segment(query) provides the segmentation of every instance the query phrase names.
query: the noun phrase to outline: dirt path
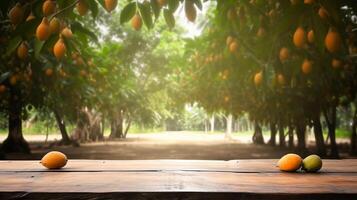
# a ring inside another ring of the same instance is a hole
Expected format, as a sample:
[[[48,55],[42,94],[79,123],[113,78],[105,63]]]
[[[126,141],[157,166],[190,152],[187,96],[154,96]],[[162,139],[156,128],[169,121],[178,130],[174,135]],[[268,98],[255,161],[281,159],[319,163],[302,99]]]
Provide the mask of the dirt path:
[[[242,159],[265,158],[278,158],[292,150],[275,148],[267,145],[254,145],[250,143],[250,137],[239,137],[235,136],[231,141],[224,138],[224,134],[210,134],[186,132],[163,132],[165,133],[141,134],[131,134],[128,139],[119,141],[109,141],[81,144],[81,147],[63,146],[56,146],[51,148],[51,150],[58,150],[67,154],[69,158],[76,159],[136,159],[200,159],[219,160]],[[42,138],[37,137],[27,138],[31,142],[32,154],[28,155],[17,154],[7,155],[7,159],[40,159],[45,153],[49,151],[48,144],[34,141]]]

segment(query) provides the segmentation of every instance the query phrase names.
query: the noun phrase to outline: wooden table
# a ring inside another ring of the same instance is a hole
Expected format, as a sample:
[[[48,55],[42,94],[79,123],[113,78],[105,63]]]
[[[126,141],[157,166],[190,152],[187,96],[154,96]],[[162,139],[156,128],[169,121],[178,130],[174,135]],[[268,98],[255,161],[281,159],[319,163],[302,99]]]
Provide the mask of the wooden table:
[[[324,160],[324,166],[320,173],[311,174],[305,173],[288,173],[280,172],[275,166],[277,160],[265,160],[232,160],[228,161],[192,160],[87,160],[70,160],[65,168],[58,170],[46,170],[36,161],[0,161],[0,199],[47,199],[52,198],[63,199],[67,198],[78,199],[107,199],[111,198],[120,199],[325,199],[357,199],[357,160]]]

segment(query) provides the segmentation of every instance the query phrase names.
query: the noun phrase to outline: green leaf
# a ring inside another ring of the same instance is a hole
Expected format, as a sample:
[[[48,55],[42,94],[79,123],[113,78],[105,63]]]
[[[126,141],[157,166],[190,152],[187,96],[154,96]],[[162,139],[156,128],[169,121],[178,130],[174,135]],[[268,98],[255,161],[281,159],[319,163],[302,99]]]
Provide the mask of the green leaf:
[[[166,9],[164,11],[164,17],[167,24],[170,28],[173,28],[175,25],[175,19],[172,12],[170,10]]]
[[[75,23],[71,24],[72,31],[75,33],[76,32],[80,32],[90,37],[91,37],[91,38],[94,42],[98,43],[98,39],[95,33],[94,33],[88,29],[84,27],[78,22],[73,22]]]
[[[169,10],[173,13],[176,11],[179,5],[179,1],[177,0],[168,0],[168,4]]]
[[[157,0],[151,0],[151,6],[155,16],[155,20],[160,16],[160,12],[161,10],[157,2]]]
[[[9,41],[9,45],[7,47],[6,56],[8,56],[15,51],[17,47],[18,47],[22,40],[23,39],[19,36],[17,36],[13,38]]]
[[[39,58],[40,53],[45,42],[46,41],[40,41],[36,39],[34,45],[34,54],[36,58]]]
[[[127,4],[123,9],[120,15],[120,23],[122,24],[127,22],[135,15],[136,11],[136,3],[134,2],[130,2],[132,3]]]
[[[153,22],[151,14],[151,9],[150,4],[148,1],[147,3],[139,4],[139,10],[142,18],[145,25],[148,29],[152,28],[153,24]]]
[[[88,6],[92,13],[92,17],[95,18],[97,17],[99,11],[98,10],[98,5],[95,1],[89,0],[86,1],[86,2]]]

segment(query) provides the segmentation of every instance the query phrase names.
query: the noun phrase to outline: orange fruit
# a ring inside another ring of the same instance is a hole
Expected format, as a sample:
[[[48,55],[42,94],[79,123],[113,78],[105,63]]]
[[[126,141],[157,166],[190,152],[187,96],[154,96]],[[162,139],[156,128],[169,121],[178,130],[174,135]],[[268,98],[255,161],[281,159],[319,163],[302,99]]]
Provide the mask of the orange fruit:
[[[52,76],[53,74],[53,69],[51,68],[47,68],[45,71],[46,76]]]
[[[160,8],[161,7],[162,7],[166,5],[167,4],[167,0],[157,0],[157,2]]]
[[[50,31],[53,35],[53,33],[58,33],[60,30],[60,20],[59,22],[58,18],[54,17],[55,18],[51,19],[50,24]]]
[[[282,49],[281,47],[279,54],[279,58],[282,63],[284,62],[289,58],[290,54],[289,49],[285,47],[283,47]]]
[[[226,40],[226,45],[229,46],[234,40],[235,39],[231,36],[228,36]]]
[[[113,11],[116,7],[118,2],[117,0],[106,0],[104,1],[105,9],[109,12]]]
[[[311,30],[308,32],[307,39],[309,43],[313,43],[315,39],[314,31],[312,30]]]
[[[278,74],[276,78],[277,78],[277,81],[279,85],[285,85],[285,79],[283,75],[282,74]]]
[[[131,20],[131,25],[133,28],[134,29],[137,31],[141,29],[142,25],[142,20],[140,15],[139,14],[135,14]]]
[[[277,165],[281,171],[293,172],[301,168],[302,163],[302,159],[299,155],[290,153],[285,155],[278,161]]]
[[[224,102],[226,102],[226,103],[230,101],[230,97],[228,96],[224,96]]]
[[[312,4],[316,1],[314,0],[304,0],[304,3],[307,4]]]
[[[16,25],[22,22],[22,21],[24,17],[24,11],[20,3],[17,3],[9,12],[8,16],[10,20],[11,23],[15,25]]]
[[[41,41],[47,40],[49,37],[51,33],[51,32],[50,28],[49,23],[46,17],[44,17],[42,21],[39,25],[36,30],[36,37]]]
[[[35,17],[32,12],[31,12],[26,19],[26,21],[30,21],[34,19],[35,19]]]
[[[66,51],[66,47],[64,43],[62,38],[60,38],[55,44],[53,48],[53,52],[55,56],[58,60],[62,58],[65,55]]]
[[[229,50],[231,53],[235,53],[237,51],[238,47],[238,43],[235,41],[233,41],[229,46]]]
[[[19,58],[23,60],[25,60],[27,58],[28,54],[28,48],[27,44],[23,41],[18,47],[17,50],[17,54],[18,58]]]
[[[327,34],[325,38],[325,44],[326,48],[330,53],[334,53],[340,50],[342,45],[342,40],[340,35],[335,29],[331,28],[330,29]]]
[[[67,164],[68,159],[67,159],[66,155],[58,151],[52,151],[48,153],[42,158],[40,163],[45,167],[49,169],[59,169],[63,167]]]
[[[43,3],[42,7],[42,11],[44,15],[45,17],[46,15],[46,17],[51,15],[55,13],[56,9],[56,2],[51,0],[47,0]]]
[[[335,69],[340,68],[342,66],[343,62],[341,60],[337,59],[333,58],[335,59],[332,59],[331,66]]]
[[[189,21],[193,22],[195,21],[197,16],[197,12],[195,7],[193,1],[185,1],[185,11],[186,17]]]
[[[254,84],[257,86],[261,85],[263,79],[263,75],[261,70],[260,72],[256,73],[254,77]]]
[[[303,48],[306,42],[306,35],[305,31],[302,27],[298,27],[295,32],[293,36],[293,41],[294,45],[298,48]]]
[[[6,86],[2,84],[0,86],[0,93],[4,93],[6,90]]]
[[[89,8],[87,3],[83,0],[81,0],[77,3],[76,7],[77,11],[78,11],[79,15],[83,16],[87,14]]]
[[[307,59],[306,58],[303,62],[302,66],[301,67],[302,71],[304,74],[308,74],[311,73],[312,69],[312,63],[313,65],[312,61],[311,61]]]
[[[72,38],[73,36],[73,34],[70,28],[66,27],[61,31],[61,35],[68,39]]]
[[[323,19],[327,19],[329,14],[328,14],[327,10],[323,7],[320,7],[318,11],[318,15]]]
[[[264,36],[266,32],[264,28],[262,27],[261,26],[258,30],[257,35],[259,37],[263,37]]]
[[[18,75],[12,75],[9,80],[10,84],[12,85],[16,85],[18,77],[16,76]]]

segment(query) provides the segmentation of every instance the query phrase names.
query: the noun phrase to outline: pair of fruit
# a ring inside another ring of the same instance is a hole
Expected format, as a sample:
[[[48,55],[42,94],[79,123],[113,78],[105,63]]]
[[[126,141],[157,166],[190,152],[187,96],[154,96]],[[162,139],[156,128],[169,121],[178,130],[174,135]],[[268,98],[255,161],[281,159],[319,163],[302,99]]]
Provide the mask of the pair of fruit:
[[[322,162],[321,158],[317,155],[311,155],[307,157],[303,160],[299,155],[290,153],[285,155],[278,161],[277,165],[281,171],[294,172],[300,169],[300,168],[305,171],[308,172],[315,172],[319,171],[322,167]]]

